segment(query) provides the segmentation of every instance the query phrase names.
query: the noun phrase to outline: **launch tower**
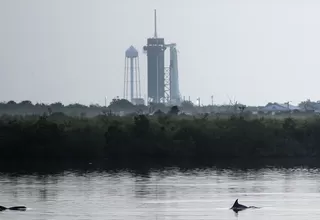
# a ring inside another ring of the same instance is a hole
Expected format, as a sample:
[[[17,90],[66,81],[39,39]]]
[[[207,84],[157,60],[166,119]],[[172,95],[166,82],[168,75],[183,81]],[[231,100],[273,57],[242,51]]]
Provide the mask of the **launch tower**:
[[[147,54],[147,78],[148,102],[159,103],[176,104],[180,104],[180,95],[178,77],[177,55],[176,44],[165,44],[164,38],[159,38],[157,32],[157,15],[155,9],[154,14],[154,36],[147,39],[147,45],[143,47],[144,50]],[[165,50],[170,47],[170,63],[169,67],[165,67]]]

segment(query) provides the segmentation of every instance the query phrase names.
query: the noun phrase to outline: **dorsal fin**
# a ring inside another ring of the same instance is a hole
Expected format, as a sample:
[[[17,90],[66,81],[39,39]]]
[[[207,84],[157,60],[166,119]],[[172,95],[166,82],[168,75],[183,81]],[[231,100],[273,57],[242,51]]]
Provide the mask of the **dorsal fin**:
[[[236,200],[232,207],[236,206],[237,204],[238,206],[238,199],[236,199]]]

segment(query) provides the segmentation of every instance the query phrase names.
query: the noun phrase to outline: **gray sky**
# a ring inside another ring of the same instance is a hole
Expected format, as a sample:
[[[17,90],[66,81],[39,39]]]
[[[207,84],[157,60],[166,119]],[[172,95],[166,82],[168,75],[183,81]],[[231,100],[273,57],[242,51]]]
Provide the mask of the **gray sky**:
[[[60,101],[66,104],[78,102],[83,104],[104,103],[104,96],[113,97],[123,95],[124,51],[132,44],[140,51],[140,68],[142,84],[142,94],[146,94],[146,55],[142,53],[142,48],[146,43],[146,38],[153,36],[153,9],[157,8],[158,20],[158,35],[165,38],[167,43],[176,42],[180,52],[178,58],[181,95],[190,96],[194,102],[199,95],[205,103],[210,103],[210,97],[213,93],[216,103],[229,103],[228,96],[245,104],[258,105],[273,101],[281,102],[290,101],[294,103],[307,99],[318,100],[320,96],[318,83],[320,79],[320,2],[316,0],[264,0],[140,0],[0,0],[0,100],[28,100],[47,103]]]

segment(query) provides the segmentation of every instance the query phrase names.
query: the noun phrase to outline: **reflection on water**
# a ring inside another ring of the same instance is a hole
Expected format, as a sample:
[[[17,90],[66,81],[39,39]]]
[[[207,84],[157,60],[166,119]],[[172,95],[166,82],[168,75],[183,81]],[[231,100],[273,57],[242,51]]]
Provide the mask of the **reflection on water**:
[[[216,167],[198,168],[194,169],[170,167],[159,169],[126,169],[94,167],[83,167],[79,169],[62,169],[54,171],[47,170],[41,166],[30,169],[21,166],[17,174],[3,166],[0,170],[0,198],[2,206],[25,205],[31,209],[26,212],[7,211],[0,213],[0,219],[38,220],[43,219],[90,219],[94,220],[111,219],[145,220],[154,219],[244,219],[300,219],[318,218],[320,214],[318,207],[320,200],[320,170],[316,168],[294,168],[224,169]],[[259,206],[263,209],[241,211],[237,216],[229,209],[238,197],[240,204]]]

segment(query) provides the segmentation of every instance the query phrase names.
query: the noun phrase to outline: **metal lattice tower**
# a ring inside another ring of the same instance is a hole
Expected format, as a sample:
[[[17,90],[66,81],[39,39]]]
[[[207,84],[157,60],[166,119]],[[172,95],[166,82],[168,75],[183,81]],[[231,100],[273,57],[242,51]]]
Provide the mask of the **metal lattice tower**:
[[[170,48],[170,66],[165,68],[165,102],[169,104],[179,105],[181,101],[181,97],[180,93],[179,84],[178,64],[177,53],[176,45],[175,43],[171,43],[171,44],[164,45],[169,48]]]
[[[124,82],[124,99],[130,100],[133,104],[137,104],[137,100],[141,100],[142,99],[141,94],[140,75],[139,62],[139,55],[137,50],[132,46],[131,46],[126,50],[125,55],[125,61]]]
[[[165,79],[164,86],[164,90],[165,94],[164,95],[165,103],[171,104],[171,68],[169,67],[165,67],[165,76],[164,74]]]

